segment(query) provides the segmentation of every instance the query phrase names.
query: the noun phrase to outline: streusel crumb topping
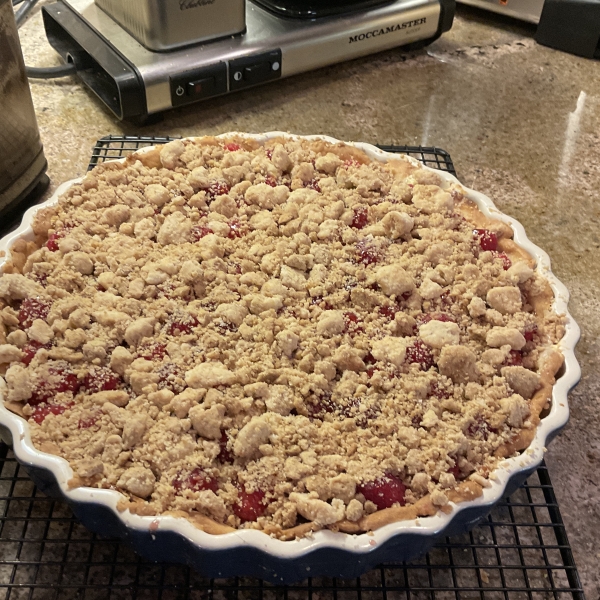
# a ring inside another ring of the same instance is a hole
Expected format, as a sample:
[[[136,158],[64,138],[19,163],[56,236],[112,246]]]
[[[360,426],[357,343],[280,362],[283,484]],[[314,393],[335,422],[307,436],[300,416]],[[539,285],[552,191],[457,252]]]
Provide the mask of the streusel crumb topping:
[[[543,356],[563,335],[562,319],[534,303],[547,292],[547,284],[523,253],[502,249],[512,232],[501,222],[475,223],[473,208],[458,185],[447,185],[433,172],[403,160],[383,164],[348,146],[288,139],[259,144],[245,139],[173,141],[157,150],[132,156],[124,163],[102,163],[62,196],[57,205],[38,211],[33,224],[38,243],[18,242],[0,280],[0,363],[4,366],[7,406],[28,418],[35,446],[68,459],[74,472],[73,485],[117,489],[129,499],[121,506],[146,515],[175,514],[199,515],[230,528],[258,528],[274,535],[307,522],[319,527],[364,523],[368,515],[393,507],[411,506],[426,498],[436,510],[445,508],[463,481],[485,485],[488,475],[522,432],[535,430],[540,408],[532,410],[532,400],[542,385]]]

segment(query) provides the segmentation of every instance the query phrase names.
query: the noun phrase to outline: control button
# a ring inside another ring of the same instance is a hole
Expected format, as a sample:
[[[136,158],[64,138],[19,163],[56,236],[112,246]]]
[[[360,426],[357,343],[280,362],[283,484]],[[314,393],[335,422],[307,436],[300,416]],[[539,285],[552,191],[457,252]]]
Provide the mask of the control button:
[[[261,54],[237,59],[229,61],[229,86],[231,91],[239,90],[248,87],[280,78],[282,73],[282,55],[281,50],[275,50]]]
[[[269,78],[271,74],[271,62],[263,62],[257,64],[251,65],[244,68],[244,80],[250,83],[259,83],[264,80]]]
[[[171,76],[170,81],[171,98],[172,106],[180,106],[227,93],[228,89],[228,76],[227,63],[221,62],[216,64],[203,67]]]
[[[209,96],[213,94],[215,89],[215,77],[210,77],[190,82],[187,85],[187,92],[189,96],[200,96],[204,97]]]

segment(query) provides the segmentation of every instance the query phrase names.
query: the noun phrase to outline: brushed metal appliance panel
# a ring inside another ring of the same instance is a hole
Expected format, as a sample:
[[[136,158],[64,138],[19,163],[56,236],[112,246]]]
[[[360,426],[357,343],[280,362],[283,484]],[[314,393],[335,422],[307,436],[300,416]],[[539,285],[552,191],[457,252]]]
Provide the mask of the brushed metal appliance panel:
[[[384,7],[332,19],[314,20],[282,19],[251,3],[247,3],[245,34],[164,53],[149,51],[90,0],[63,0],[109,43],[137,68],[145,84],[148,114],[172,108],[170,77],[175,74],[276,49],[282,50],[282,77],[329,65],[335,62],[355,58],[433,36],[439,27],[440,3],[436,0],[400,0]],[[389,33],[379,34],[382,29],[386,32],[388,27],[393,28]],[[350,38],[366,36],[354,42]],[[412,22],[425,20],[417,24]]]
[[[240,33],[245,30],[245,0],[95,0],[96,4],[130,33],[133,37],[150,50],[159,51],[166,51],[203,41]]]
[[[539,22],[545,0],[507,0],[503,1],[499,0],[457,0],[458,2],[492,11],[501,14],[536,24]]]
[[[364,23],[348,23],[348,30],[340,32],[338,28],[327,32],[323,31],[317,41],[307,36],[303,38],[299,36],[290,44],[282,47],[283,55],[283,76],[303,71],[316,69],[331,64],[363,56],[434,36],[439,26],[440,5],[436,2],[422,4],[402,13],[400,23],[397,14],[382,15],[370,21],[366,29]]]

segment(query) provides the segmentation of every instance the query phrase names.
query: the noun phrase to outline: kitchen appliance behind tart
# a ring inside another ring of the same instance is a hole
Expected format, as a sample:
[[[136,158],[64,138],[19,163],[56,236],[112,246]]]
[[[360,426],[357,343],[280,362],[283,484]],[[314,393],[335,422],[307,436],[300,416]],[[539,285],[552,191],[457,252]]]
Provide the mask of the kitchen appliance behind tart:
[[[276,80],[285,77],[399,46],[429,43],[451,28],[455,6],[454,0],[354,0],[350,2],[331,0],[317,3],[300,0],[202,0],[138,0],[62,0],[43,8],[44,23],[49,41],[66,62],[74,63],[81,79],[119,119],[137,118]]]

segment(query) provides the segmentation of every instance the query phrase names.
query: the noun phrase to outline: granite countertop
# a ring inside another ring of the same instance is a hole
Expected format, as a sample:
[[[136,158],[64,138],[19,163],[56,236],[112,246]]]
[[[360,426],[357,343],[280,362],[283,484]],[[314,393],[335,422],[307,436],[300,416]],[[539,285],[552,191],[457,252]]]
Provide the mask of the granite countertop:
[[[259,132],[277,129],[302,134],[326,134],[344,140],[441,146],[451,153],[462,182],[490,196],[501,210],[521,220],[532,240],[550,254],[554,271],[572,292],[571,311],[583,330],[577,353],[583,369],[583,379],[571,396],[572,421],[550,447],[547,460],[588,599],[599,597],[600,519],[600,266],[597,256],[600,243],[598,190],[600,186],[600,63],[537,46],[533,39],[534,28],[461,7],[452,30],[425,50],[408,53],[398,49],[292,78],[165,114],[163,119],[142,128],[119,122],[74,78],[35,82],[31,86],[53,189],[63,181],[84,175],[94,141],[108,134],[155,135],[197,135],[239,131]],[[39,8],[20,32],[27,64],[34,66],[59,64],[58,58],[44,39]]]

